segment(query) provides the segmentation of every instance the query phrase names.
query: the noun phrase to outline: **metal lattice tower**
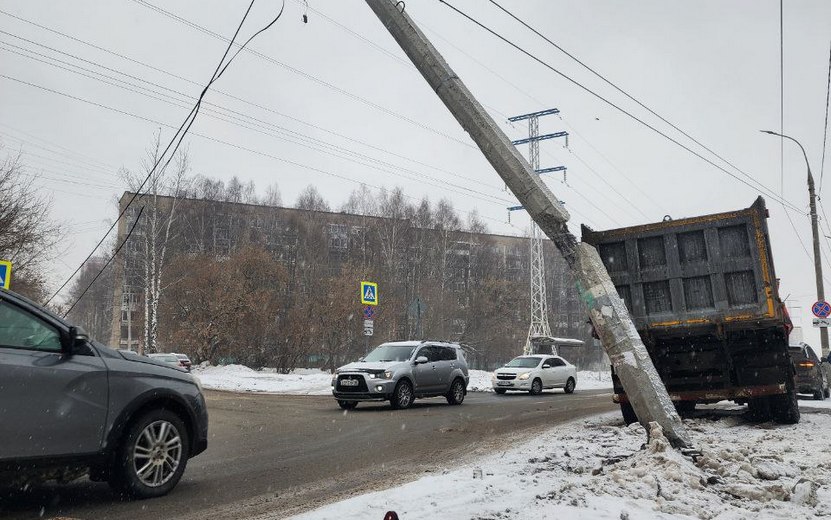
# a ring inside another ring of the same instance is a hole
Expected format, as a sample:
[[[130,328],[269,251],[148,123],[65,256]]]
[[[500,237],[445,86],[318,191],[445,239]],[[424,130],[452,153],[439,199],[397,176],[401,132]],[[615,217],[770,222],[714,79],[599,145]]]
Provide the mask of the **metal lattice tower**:
[[[551,341],[551,331],[548,319],[547,294],[546,289],[542,234],[537,225],[532,221],[530,245],[530,268],[531,312],[530,325],[527,339],[523,349],[523,354],[528,355],[534,353],[534,345],[532,341],[537,338]],[[532,170],[539,174],[555,171],[561,171],[565,172],[566,168],[561,166],[541,170],[539,166],[539,141],[559,137],[565,137],[567,142],[568,132],[561,132],[539,136],[539,117],[559,113],[557,108],[513,117],[508,121],[528,120],[528,138],[513,141],[513,145],[529,143],[529,162]],[[523,209],[519,206],[510,208],[509,210]]]

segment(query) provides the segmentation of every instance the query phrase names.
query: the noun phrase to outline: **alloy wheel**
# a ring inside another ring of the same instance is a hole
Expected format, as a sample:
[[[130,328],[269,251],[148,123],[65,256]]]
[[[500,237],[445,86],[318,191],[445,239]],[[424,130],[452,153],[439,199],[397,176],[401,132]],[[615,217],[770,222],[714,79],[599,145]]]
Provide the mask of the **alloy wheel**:
[[[149,487],[160,487],[171,479],[179,466],[182,456],[182,439],[176,427],[171,422],[160,420],[151,423],[145,428],[138,437],[133,448],[133,469],[140,482]]]

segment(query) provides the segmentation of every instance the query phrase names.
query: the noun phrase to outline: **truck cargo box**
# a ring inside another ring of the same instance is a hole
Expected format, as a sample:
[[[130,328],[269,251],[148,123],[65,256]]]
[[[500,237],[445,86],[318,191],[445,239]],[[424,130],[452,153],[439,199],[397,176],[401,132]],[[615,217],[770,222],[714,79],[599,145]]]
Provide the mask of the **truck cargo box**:
[[[663,222],[597,232],[583,225],[581,240],[596,247],[638,330],[655,334],[686,332],[692,326],[713,326],[761,328],[784,321],[779,302],[766,222],[767,212],[763,198],[759,197],[751,207],[742,210]]]

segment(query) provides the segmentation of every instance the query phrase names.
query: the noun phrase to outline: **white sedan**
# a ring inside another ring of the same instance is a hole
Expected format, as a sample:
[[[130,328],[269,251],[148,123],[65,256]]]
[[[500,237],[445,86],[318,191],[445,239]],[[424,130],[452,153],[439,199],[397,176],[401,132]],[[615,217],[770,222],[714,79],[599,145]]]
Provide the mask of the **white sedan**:
[[[576,386],[576,367],[559,356],[545,355],[518,356],[494,372],[492,379],[493,390],[498,394],[504,394],[507,390],[526,391],[533,395],[541,393],[543,389],[563,388],[566,393],[572,393]]]

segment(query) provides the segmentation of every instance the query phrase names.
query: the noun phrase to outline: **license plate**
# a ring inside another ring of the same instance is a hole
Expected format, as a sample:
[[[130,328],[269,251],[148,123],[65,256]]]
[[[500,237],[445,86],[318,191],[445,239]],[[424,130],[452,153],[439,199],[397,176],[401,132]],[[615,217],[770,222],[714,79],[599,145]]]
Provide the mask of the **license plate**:
[[[356,379],[344,379],[340,381],[340,385],[343,386],[358,386],[360,382]]]
[[[512,386],[513,383],[506,381],[500,381],[496,384],[498,384],[498,386]]]

